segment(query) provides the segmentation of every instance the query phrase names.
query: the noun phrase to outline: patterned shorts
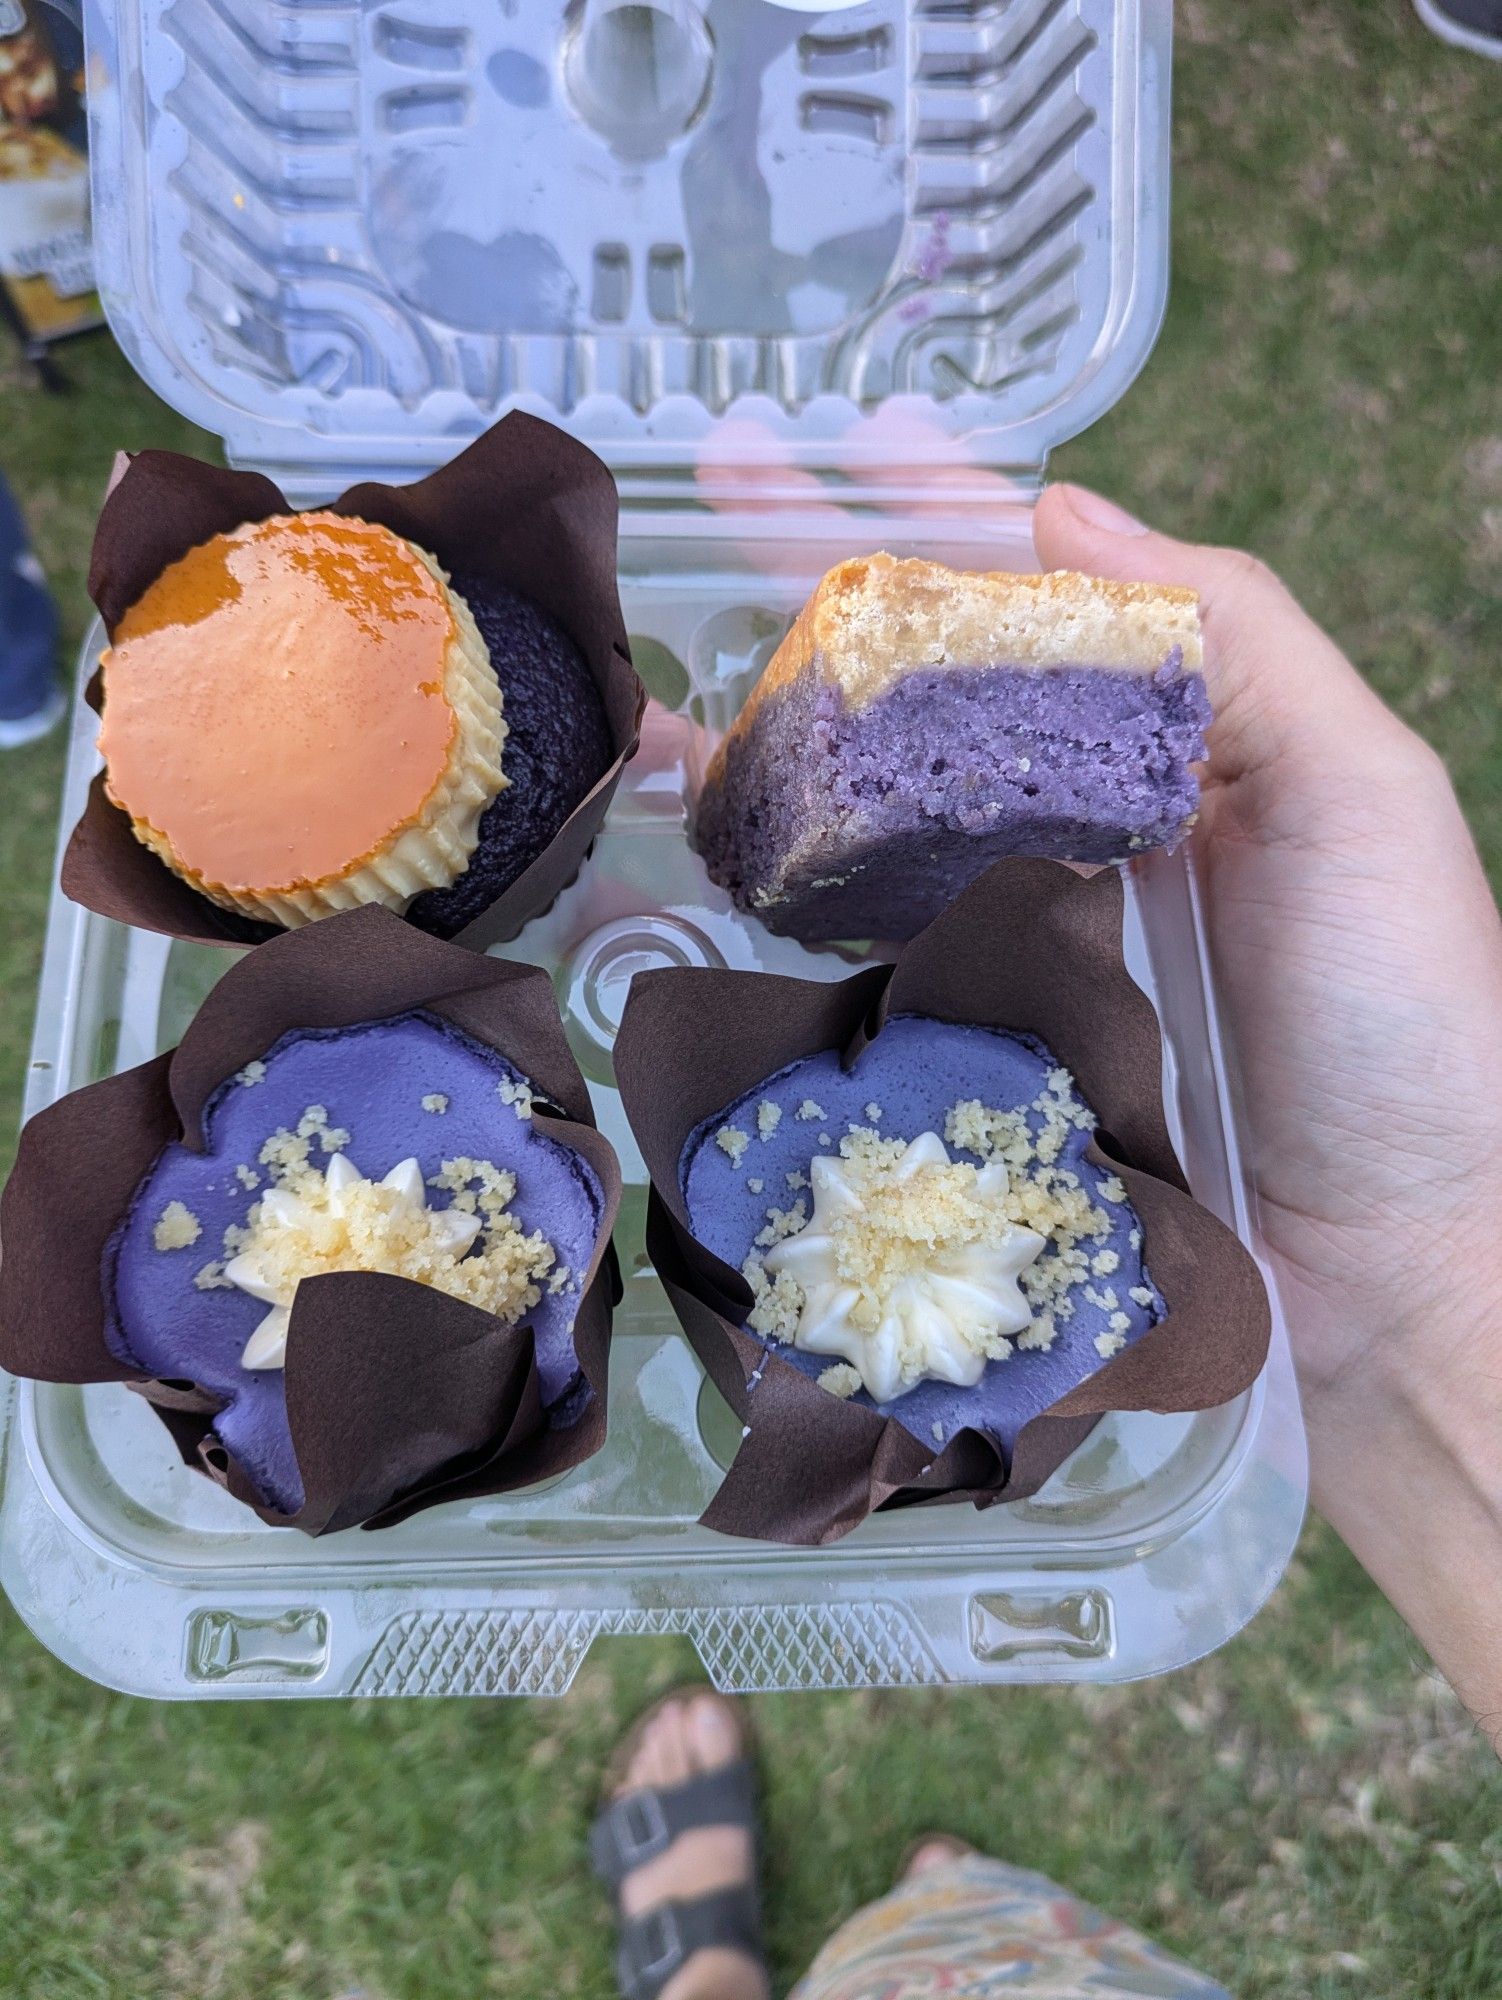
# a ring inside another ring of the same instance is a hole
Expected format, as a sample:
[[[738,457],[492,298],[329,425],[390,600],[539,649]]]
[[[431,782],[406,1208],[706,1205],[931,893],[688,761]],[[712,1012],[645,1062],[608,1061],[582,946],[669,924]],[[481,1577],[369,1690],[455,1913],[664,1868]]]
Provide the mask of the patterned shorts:
[[[1224,1988],[1177,1962],[1134,1931],[1066,1894],[1044,1877],[974,1854],[925,1872],[854,1915],[827,1943],[789,2000],[974,2000],[1022,1992],[1036,2000],[1231,2000]]]

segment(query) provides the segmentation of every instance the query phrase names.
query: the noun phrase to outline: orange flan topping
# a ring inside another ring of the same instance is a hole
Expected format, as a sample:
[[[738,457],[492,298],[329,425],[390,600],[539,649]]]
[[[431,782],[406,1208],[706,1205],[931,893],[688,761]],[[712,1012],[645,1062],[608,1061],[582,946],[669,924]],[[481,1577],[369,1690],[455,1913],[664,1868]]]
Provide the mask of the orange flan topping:
[[[458,723],[445,687],[445,662],[457,628],[445,583],[411,546],[385,527],[321,512],[268,519],[213,538],[168,568],[122,618],[104,662],[104,710],[100,741],[111,799],[163,839],[181,873],[231,893],[296,889],[340,878],[416,821],[445,775]]]

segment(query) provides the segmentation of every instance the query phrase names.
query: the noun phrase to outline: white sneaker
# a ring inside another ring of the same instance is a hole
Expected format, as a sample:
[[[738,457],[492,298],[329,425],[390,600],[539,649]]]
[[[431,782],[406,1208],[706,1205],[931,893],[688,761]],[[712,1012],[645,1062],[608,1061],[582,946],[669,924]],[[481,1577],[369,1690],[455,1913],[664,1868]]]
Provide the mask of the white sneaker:
[[[1452,44],[1495,59],[1502,59],[1502,0],[1414,0],[1416,10],[1423,22],[1438,36]]]
[[[44,702],[28,715],[10,719],[0,718],[0,751],[19,748],[45,736],[57,725],[68,709],[68,698],[62,687],[54,687]]]

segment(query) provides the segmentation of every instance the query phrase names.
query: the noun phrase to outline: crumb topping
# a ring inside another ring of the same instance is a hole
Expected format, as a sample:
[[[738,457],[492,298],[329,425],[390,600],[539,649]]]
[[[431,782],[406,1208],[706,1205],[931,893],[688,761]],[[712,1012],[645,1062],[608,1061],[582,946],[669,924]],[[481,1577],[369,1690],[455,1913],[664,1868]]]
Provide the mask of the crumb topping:
[[[435,1092],[424,1095],[421,1101],[421,1107],[424,1112],[432,1114],[445,1114],[449,1107],[449,1099],[447,1094]]]
[[[1134,1323],[1115,1287],[1100,1282],[1122,1271],[1122,1254],[1107,1241],[1115,1225],[1103,1203],[1126,1205],[1130,1197],[1119,1175],[1105,1174],[1094,1187],[1061,1160],[1073,1134],[1093,1131],[1097,1120],[1077,1095],[1070,1071],[1056,1064],[1031,1104],[1017,1109],[990,1107],[978,1099],[959,1100],[945,1117],[942,1141],[981,1164],[950,1158],[936,1134],[927,1135],[941,1156],[909,1184],[891,1186],[895,1167],[910,1147],[877,1131],[883,1108],[874,1102],[864,1106],[865,1125],[850,1124],[834,1159],[815,1154],[808,1174],[794,1169],[784,1176],[790,1190],[813,1187],[813,1215],[799,1199],[789,1209],[771,1205],[742,1271],[754,1295],[747,1325],[765,1340],[807,1346],[811,1286],[801,1246],[816,1238],[828,1244],[844,1320],[867,1343],[891,1319],[896,1295],[931,1282],[934,1270],[958,1252],[1026,1231],[1040,1246],[1015,1272],[1020,1325],[970,1329],[966,1344],[982,1361],[1049,1350],[1082,1302],[1108,1317],[1094,1344],[1104,1359],[1125,1347]],[[912,1372],[921,1342],[909,1338],[899,1356],[904,1388],[922,1377]],[[827,1116],[823,1106],[806,1097],[793,1116],[809,1124]],[[1130,1288],[1130,1304],[1149,1310],[1156,1296],[1146,1283]],[[854,1200],[830,1197],[830,1174]],[[981,1175],[988,1176],[984,1200],[975,1197]],[[828,1131],[817,1134],[821,1148],[834,1145]],[[1131,1231],[1132,1250],[1140,1251],[1142,1234]],[[767,1101],[756,1113],[760,1130]]]
[[[248,1191],[254,1191],[262,1185],[261,1176],[248,1166],[244,1164],[238,1164],[235,1169],[235,1176],[240,1185]]]
[[[862,1388],[861,1376],[854,1367],[847,1363],[838,1363],[826,1369],[816,1378],[818,1386],[840,1399],[850,1399]]]
[[[273,1132],[262,1145],[258,1157],[259,1163],[269,1168],[273,1181],[282,1180],[306,1170],[310,1163],[314,1142],[325,1156],[337,1152],[349,1144],[349,1130],[329,1125],[326,1107],[313,1104],[304,1110],[295,1131],[282,1127]]]
[[[750,1144],[750,1135],[739,1128],[726,1125],[715,1134],[715,1143],[727,1156],[732,1166],[738,1168]]]
[[[367,1178],[339,1151],[322,1171],[304,1156],[274,1169],[275,1186],[253,1206],[235,1244],[224,1270],[226,1280],[272,1307],[247,1344],[242,1366],[260,1368],[282,1366],[293,1298],[303,1278],[353,1270],[382,1272],[436,1288],[514,1325],[541,1299],[541,1284],[556,1267],[556,1252],[539,1231],[524,1232],[508,1206],[515,1194],[515,1177],[488,1160],[452,1159],[428,1183],[453,1195],[448,1206],[429,1208],[417,1160],[404,1160],[379,1181]]]
[[[760,1138],[764,1143],[770,1139],[780,1124],[783,1116],[781,1107],[769,1099],[763,1099],[757,1107],[757,1130]]]
[[[950,1161],[936,1133],[908,1143],[854,1127],[841,1144],[839,1161],[816,1159],[812,1166],[814,1215],[807,1220],[801,1198],[790,1211],[773,1211],[755,1243],[769,1254],[748,1259],[747,1277],[755,1294],[750,1324],[772,1338],[786,1338],[790,1318],[793,1340],[806,1350],[840,1354],[860,1371],[864,1385],[878,1401],[888,1401],[926,1376],[966,1384],[979,1380],[987,1358],[1010,1351],[1009,1337],[1027,1326],[1031,1315],[1015,1284],[1018,1275],[1045,1247],[1042,1236],[1009,1223],[999,1209],[1009,1183],[1006,1169]]]
[[[497,1093],[503,1102],[514,1108],[521,1119],[529,1119],[534,1115],[535,1095],[527,1083],[506,1078],[497,1083]]]
[[[756,1177],[748,1178],[747,1185],[748,1190],[753,1194],[759,1195],[764,1192],[765,1186],[764,1180]]]
[[[237,1072],[233,1080],[243,1086],[254,1086],[263,1082],[267,1072],[266,1062],[261,1059],[253,1059]]]
[[[199,1218],[178,1199],[167,1203],[153,1228],[153,1245],[160,1252],[168,1252],[189,1247],[199,1239],[202,1229]]]

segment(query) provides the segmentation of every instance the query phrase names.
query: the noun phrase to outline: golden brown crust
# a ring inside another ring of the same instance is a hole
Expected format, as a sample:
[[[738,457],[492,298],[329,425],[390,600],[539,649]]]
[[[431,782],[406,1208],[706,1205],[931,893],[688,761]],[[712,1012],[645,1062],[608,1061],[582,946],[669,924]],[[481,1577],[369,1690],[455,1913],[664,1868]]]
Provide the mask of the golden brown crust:
[[[746,726],[762,700],[810,670],[839,685],[849,706],[859,709],[908,673],[926,668],[1009,664],[1038,668],[1083,665],[1148,674],[1157,671],[1177,646],[1186,671],[1200,671],[1203,657],[1196,592],[1186,588],[1100,579],[1065,570],[1041,575],[958,571],[934,562],[879,553],[842,562],[823,577],[769,664],[734,728]]]

